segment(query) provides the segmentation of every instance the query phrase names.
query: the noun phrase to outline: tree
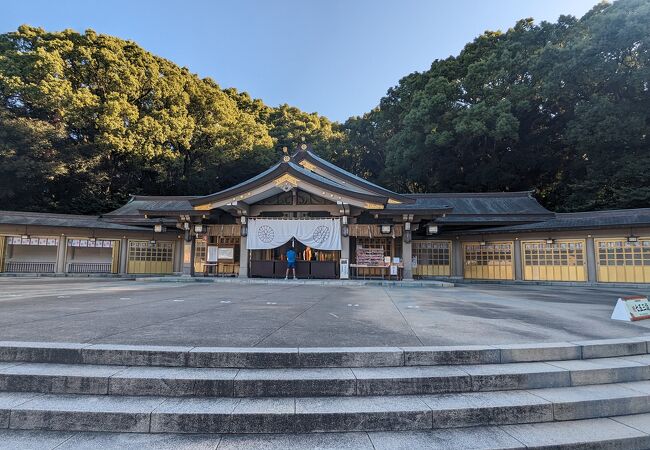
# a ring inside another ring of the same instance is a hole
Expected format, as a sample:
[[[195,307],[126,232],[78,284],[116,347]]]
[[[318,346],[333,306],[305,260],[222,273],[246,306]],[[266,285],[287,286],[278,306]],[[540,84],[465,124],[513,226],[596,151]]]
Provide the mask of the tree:
[[[542,22],[538,26],[530,19],[521,20],[507,32],[486,32],[465,47],[457,57],[434,61],[429,71],[408,75],[382,99],[379,108],[363,117],[348,120],[344,126],[350,139],[352,160],[360,161],[369,154],[383,166],[382,170],[365,172],[373,178],[398,190],[415,192],[442,191],[535,190],[546,206],[561,210],[597,209],[648,205],[650,197],[645,186],[650,185],[646,169],[650,164],[649,137],[650,73],[648,64],[650,39],[650,3],[640,0],[620,0],[613,4],[600,3],[581,19],[563,16],[555,23]]]
[[[409,74],[387,92],[374,110],[340,124],[288,105],[272,107],[233,88],[223,89],[211,79],[203,79],[129,42],[89,30],[82,34],[69,30],[54,33],[27,26],[0,36],[0,208],[89,213],[105,212],[122,204],[131,193],[164,195],[212,193],[261,172],[279,159],[283,145],[293,149],[305,139],[321,156],[361,176],[402,192],[462,192],[534,190],[545,206],[558,211],[646,206],[650,203],[650,26],[650,3],[645,0],[619,0],[612,4],[600,3],[580,19],[564,15],[552,23],[522,19],[506,32],[487,31],[465,46],[457,56],[434,61],[428,71]]]
[[[181,194],[206,194],[238,182],[263,170],[276,161],[277,145],[292,145],[302,136],[324,145],[336,140],[336,126],[318,114],[307,114],[290,107],[271,108],[233,89],[223,90],[211,79],[201,79],[187,70],[145,51],[134,43],[88,30],[83,35],[70,30],[54,33],[23,25],[15,32],[0,35],[0,111],[8,129],[0,137],[3,162],[0,175],[22,188],[6,189],[0,199],[1,208],[91,213],[108,211],[124,203],[131,193],[168,195]],[[51,161],[56,168],[49,168],[41,154],[44,148],[56,149]],[[13,168],[31,165],[42,168],[31,173]],[[18,134],[11,130],[28,129],[17,144]],[[25,202],[25,197],[33,198],[35,202]]]

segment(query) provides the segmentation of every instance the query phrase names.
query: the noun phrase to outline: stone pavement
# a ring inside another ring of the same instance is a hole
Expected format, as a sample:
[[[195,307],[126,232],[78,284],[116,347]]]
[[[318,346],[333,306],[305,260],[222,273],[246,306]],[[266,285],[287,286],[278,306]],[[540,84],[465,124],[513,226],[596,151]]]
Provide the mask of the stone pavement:
[[[286,284],[168,283],[109,280],[2,278],[0,282],[0,340],[109,343],[163,345],[266,347],[401,346],[551,342],[636,336],[649,332],[650,321],[631,323],[613,321],[609,318],[617,298],[622,295],[648,294],[650,289],[553,286],[515,286],[476,284],[446,288],[423,288]]]

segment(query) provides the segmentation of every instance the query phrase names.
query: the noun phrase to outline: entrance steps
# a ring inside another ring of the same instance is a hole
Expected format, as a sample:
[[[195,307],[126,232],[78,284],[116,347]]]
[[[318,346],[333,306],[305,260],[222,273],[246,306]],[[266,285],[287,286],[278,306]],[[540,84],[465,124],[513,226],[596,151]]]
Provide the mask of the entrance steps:
[[[375,279],[295,279],[285,280],[281,278],[254,278],[224,277],[181,276],[167,275],[165,276],[159,276],[135,277],[136,281],[149,282],[181,282],[185,283],[192,282],[233,284],[244,284],[281,285],[285,286],[298,285],[332,286],[378,286],[396,288],[402,287],[409,288],[448,288],[456,286],[454,282],[442,280],[422,279],[403,280]]]
[[[143,441],[200,439],[187,433],[209,434],[205,439],[221,440],[226,447],[317,446],[317,441],[345,444],[361,439],[355,449],[369,443],[376,448],[434,448],[462,442],[494,448],[557,445],[613,446],[617,448],[650,448],[650,371],[649,336],[636,338],[568,343],[454,347],[289,349],[156,347],[86,344],[0,342],[0,431],[0,443],[23,439],[57,439],[67,433],[67,439],[120,439],[121,434],[95,435],[73,433],[147,433]]]
[[[492,449],[556,448],[569,449],[624,449],[629,450],[650,448],[650,413],[609,418],[529,424],[440,429],[428,431],[396,432],[363,432],[290,434],[286,433],[266,434],[199,434],[143,433],[67,432],[56,431],[0,430],[0,440],[3,449],[16,449],[37,448],[41,450],[56,450],[118,449],[135,448],[143,450],[211,449],[228,450],[308,449],[404,450]]]

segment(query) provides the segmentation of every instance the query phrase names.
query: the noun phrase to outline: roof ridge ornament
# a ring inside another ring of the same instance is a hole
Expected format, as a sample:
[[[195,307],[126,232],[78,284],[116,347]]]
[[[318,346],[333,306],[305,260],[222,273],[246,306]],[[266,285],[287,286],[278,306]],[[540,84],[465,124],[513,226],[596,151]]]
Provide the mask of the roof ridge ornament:
[[[290,162],[291,158],[289,154],[287,146],[283,146],[282,149],[284,155],[283,156],[283,162],[287,163]]]

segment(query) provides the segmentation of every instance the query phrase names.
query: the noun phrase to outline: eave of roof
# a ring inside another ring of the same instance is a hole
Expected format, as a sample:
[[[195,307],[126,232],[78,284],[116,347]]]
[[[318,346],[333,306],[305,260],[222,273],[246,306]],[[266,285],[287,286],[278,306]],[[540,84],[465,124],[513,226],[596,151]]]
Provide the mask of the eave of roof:
[[[486,197],[497,197],[501,198],[514,197],[530,197],[535,191],[499,191],[497,192],[491,191],[489,192],[452,192],[440,193],[442,192],[434,193],[421,193],[403,194],[409,197],[444,198],[457,198]]]
[[[537,222],[546,221],[553,218],[553,214],[488,214],[454,214],[453,212],[437,219],[436,222],[442,224],[454,225],[469,224],[479,224],[483,223],[490,224],[496,223],[511,224],[515,223],[517,224]]]
[[[207,211],[202,211],[193,209],[175,210],[153,210],[139,209],[139,213],[146,218],[172,217],[176,217],[184,215],[196,217],[209,216],[211,212]]]
[[[398,214],[432,215],[440,215],[440,216],[448,214],[453,210],[449,207],[441,207],[431,208],[425,207],[413,208],[409,208],[410,204],[388,204],[386,208],[377,212],[383,215]]]

